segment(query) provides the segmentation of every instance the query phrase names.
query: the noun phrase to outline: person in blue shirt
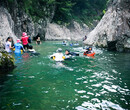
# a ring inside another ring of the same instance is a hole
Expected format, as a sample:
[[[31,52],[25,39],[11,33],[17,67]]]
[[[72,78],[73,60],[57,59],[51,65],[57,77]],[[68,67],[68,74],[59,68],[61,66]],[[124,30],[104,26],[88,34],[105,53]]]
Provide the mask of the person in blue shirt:
[[[23,45],[19,43],[21,42],[20,39],[17,39],[17,43],[14,45],[15,49],[14,53],[21,54],[21,50],[25,51],[24,50]]]

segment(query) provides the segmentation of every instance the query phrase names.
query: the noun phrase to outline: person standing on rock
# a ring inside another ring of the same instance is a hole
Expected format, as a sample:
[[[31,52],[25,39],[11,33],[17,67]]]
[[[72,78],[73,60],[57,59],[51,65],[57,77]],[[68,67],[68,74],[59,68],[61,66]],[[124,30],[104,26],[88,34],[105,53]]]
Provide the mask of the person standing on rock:
[[[87,38],[86,34],[85,37],[84,36],[83,40],[84,42]]]
[[[11,49],[13,49],[13,47],[11,45],[12,38],[10,37],[8,37],[5,44],[5,50],[9,53],[13,52],[12,51]]]
[[[23,44],[24,49],[27,49],[25,48],[29,49],[29,46],[28,41],[29,37],[28,37],[26,32],[23,32],[21,39],[21,40]]]

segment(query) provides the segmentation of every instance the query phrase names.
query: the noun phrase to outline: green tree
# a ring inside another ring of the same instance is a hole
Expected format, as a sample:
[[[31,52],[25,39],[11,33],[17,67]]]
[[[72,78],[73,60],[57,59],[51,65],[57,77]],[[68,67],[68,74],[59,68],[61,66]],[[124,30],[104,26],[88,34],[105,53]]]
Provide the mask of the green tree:
[[[56,0],[57,7],[56,8],[55,15],[53,20],[56,22],[57,21],[65,22],[69,22],[73,19],[78,21],[82,21],[88,24],[89,20],[91,22],[95,19],[101,19],[102,15],[102,11],[106,8],[106,5],[108,0]]]
[[[56,7],[54,19],[53,19],[55,22],[60,21],[62,21],[59,23],[68,22],[72,20],[72,13],[73,9],[72,11],[74,5],[75,4],[70,1],[72,0],[56,0]]]

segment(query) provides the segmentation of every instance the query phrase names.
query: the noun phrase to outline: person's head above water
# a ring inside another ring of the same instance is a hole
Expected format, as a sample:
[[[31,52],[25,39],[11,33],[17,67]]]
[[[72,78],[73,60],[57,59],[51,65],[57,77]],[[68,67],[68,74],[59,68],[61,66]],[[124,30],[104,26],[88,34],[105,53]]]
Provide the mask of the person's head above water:
[[[29,49],[33,49],[33,46],[31,45],[30,44]]]
[[[67,49],[65,51],[66,56],[67,55],[71,52]]]
[[[62,52],[62,49],[61,48],[58,48],[56,52],[60,52],[58,53]]]
[[[92,47],[89,47],[89,50],[92,50]]]

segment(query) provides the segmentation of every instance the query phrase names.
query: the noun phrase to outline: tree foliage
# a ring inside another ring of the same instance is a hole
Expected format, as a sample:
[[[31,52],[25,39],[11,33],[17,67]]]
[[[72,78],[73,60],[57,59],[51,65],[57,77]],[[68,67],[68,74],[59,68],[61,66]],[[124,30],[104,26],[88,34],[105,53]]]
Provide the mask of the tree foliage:
[[[103,10],[106,9],[106,5],[108,0],[56,0],[57,4],[56,6],[57,6],[55,13],[54,19],[52,19],[56,22],[60,20],[62,22],[67,22],[73,20],[73,19],[78,21],[81,22],[81,21],[86,23],[87,25],[90,21],[91,22],[95,19],[101,19],[101,18],[103,14]]]
[[[54,15],[53,22],[56,22],[60,24],[64,23],[68,23],[72,21],[73,20],[75,20],[79,22],[83,22],[87,24],[89,24],[89,22],[91,22],[95,19],[101,19],[102,15],[105,13],[106,5],[108,0],[17,0],[18,3],[21,8],[27,13],[32,16],[33,20],[36,21],[41,18],[49,17],[48,12],[45,12],[49,9],[54,5],[55,5]],[[12,2],[16,0],[8,0],[9,3],[14,3]]]

